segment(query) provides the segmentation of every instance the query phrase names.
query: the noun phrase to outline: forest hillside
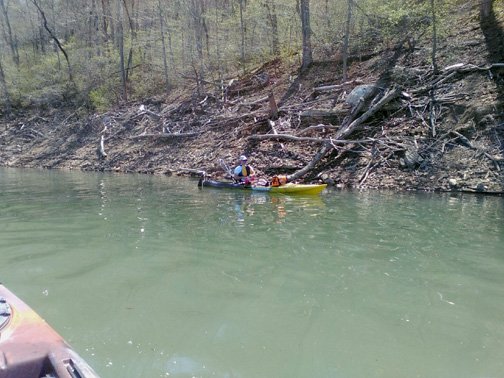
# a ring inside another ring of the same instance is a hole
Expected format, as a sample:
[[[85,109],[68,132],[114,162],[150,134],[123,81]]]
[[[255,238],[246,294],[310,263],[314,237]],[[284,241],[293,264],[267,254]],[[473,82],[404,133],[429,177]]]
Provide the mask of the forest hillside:
[[[7,167],[32,167],[157,174],[207,174],[217,178],[225,177],[227,168],[236,164],[239,156],[245,153],[261,178],[283,173],[294,181],[325,182],[340,188],[479,192],[504,194],[504,3],[497,1],[451,1],[411,2],[419,7],[381,9],[372,1],[319,2],[311,7],[311,33],[306,34],[299,9],[285,9],[283,1],[238,1],[239,7],[226,1],[202,1],[203,9],[194,2],[174,1],[165,14],[160,2],[152,1],[152,19],[162,33],[154,39],[164,53],[158,62],[151,55],[148,25],[132,26],[141,6],[133,1],[130,9],[114,8],[131,28],[129,36],[118,23],[113,32],[122,34],[123,46],[100,44],[95,34],[83,35],[90,44],[77,64],[72,58],[78,38],[55,21],[43,8],[45,2],[32,0],[36,7],[33,22],[42,22],[34,50],[51,45],[52,53],[46,52],[35,63],[48,72],[32,72],[29,83],[23,75],[23,55],[13,49],[8,59],[9,38],[5,2],[1,1],[4,38],[0,59],[3,99],[0,103],[0,165]],[[105,48],[119,49],[120,68],[116,75],[105,59]],[[100,36],[112,34],[112,25],[99,24]],[[263,11],[264,24],[256,22],[252,12]],[[297,32],[286,26],[300,17]],[[186,31],[182,21],[185,16],[192,18]],[[100,45],[104,50],[99,52],[89,50]],[[144,55],[134,63],[139,51]]]

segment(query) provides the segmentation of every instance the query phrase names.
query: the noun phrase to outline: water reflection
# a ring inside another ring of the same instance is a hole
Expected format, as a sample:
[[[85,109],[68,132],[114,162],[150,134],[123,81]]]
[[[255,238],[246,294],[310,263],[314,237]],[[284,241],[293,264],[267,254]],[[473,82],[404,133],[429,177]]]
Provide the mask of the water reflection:
[[[321,214],[325,207],[325,204],[321,196],[297,196],[273,195],[265,193],[241,192],[237,193],[224,193],[223,198],[227,198],[228,202],[229,216],[225,219],[221,219],[225,223],[231,222],[240,227],[248,227],[259,226],[264,223],[264,218],[266,218],[268,223],[272,222],[277,224],[281,224],[286,222],[289,216],[316,217]]]
[[[99,184],[100,202],[100,206],[99,211],[97,215],[105,217],[102,219],[107,220],[107,217],[104,215],[106,206],[108,201],[106,188],[105,185],[105,181],[106,180],[102,179],[99,180]]]

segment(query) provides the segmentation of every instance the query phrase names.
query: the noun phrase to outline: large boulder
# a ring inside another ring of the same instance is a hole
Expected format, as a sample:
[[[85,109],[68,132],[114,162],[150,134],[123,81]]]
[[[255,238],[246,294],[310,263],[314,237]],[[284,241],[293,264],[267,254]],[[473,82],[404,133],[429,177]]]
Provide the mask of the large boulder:
[[[360,85],[355,87],[350,93],[347,97],[345,101],[353,108],[357,106],[361,100],[365,102],[369,99],[374,96],[379,88],[375,85],[371,84],[366,84],[364,85]]]

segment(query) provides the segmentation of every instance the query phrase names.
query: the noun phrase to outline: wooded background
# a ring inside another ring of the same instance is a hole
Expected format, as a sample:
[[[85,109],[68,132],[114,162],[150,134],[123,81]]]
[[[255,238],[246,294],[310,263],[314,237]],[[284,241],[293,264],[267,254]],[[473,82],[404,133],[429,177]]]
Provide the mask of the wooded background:
[[[355,56],[377,52],[405,37],[413,39],[427,37],[432,39],[432,62],[435,68],[436,41],[446,36],[456,25],[450,24],[451,14],[479,7],[482,16],[488,16],[492,11],[493,0],[202,0],[0,0],[0,112],[27,106],[58,106],[68,103],[94,110],[103,110],[117,103],[147,97],[184,86],[192,86],[198,92],[209,86],[216,88],[249,68],[277,57],[297,61],[302,69],[308,67],[313,60],[334,60],[344,63],[344,77],[348,53]]]

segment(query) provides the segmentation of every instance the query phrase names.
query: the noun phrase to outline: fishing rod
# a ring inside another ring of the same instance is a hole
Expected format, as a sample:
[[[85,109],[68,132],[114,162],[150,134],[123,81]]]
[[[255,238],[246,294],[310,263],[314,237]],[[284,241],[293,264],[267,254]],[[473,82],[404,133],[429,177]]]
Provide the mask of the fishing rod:
[[[229,167],[224,161],[223,159],[219,159],[219,164],[220,162],[221,167],[226,173],[232,177],[233,176],[233,172]]]

